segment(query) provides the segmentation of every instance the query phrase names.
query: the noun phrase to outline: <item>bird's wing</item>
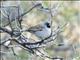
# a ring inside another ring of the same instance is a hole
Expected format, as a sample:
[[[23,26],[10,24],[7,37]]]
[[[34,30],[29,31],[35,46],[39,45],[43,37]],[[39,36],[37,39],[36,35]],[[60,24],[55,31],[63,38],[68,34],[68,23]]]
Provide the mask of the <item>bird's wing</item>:
[[[42,27],[39,25],[31,27],[27,30],[30,32],[42,31],[43,27]]]

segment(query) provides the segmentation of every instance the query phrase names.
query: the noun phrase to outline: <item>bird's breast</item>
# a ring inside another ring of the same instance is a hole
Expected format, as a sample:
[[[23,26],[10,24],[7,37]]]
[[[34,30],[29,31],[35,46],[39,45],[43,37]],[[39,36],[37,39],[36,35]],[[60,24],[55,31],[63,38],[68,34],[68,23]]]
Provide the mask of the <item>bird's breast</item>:
[[[51,32],[51,29],[42,29],[44,30],[35,32],[36,36],[37,36],[42,39],[44,39],[50,36]]]

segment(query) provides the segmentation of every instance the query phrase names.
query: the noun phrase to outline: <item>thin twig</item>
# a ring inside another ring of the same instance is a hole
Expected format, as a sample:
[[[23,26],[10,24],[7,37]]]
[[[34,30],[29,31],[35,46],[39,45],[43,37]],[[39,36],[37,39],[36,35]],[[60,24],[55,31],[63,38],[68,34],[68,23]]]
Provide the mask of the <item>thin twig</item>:
[[[12,33],[13,32],[4,27],[0,27],[0,30],[7,33],[11,35]]]
[[[21,16],[16,17],[16,19],[20,19],[21,18],[25,15],[31,11],[35,8],[41,5],[42,4],[37,4],[35,5],[27,11],[20,15]],[[10,21],[13,22],[15,20],[13,19]],[[8,25],[9,25],[9,23],[4,26],[4,27]]]

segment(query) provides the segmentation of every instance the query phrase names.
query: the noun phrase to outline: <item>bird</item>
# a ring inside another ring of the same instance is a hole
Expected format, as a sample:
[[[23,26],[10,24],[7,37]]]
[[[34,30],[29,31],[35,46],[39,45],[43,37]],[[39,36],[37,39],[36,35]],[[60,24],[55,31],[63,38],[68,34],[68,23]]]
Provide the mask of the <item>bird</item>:
[[[51,24],[49,20],[48,20],[43,23],[39,24],[35,26],[30,27],[27,31],[35,35],[39,38],[43,40],[51,35]]]

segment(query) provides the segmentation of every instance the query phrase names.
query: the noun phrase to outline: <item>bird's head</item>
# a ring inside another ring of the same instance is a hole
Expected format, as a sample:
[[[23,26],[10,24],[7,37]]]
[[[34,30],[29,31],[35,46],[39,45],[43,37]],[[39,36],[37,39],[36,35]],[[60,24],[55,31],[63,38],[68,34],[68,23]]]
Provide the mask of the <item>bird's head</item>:
[[[48,22],[46,22],[45,25],[46,26],[44,27],[51,28],[51,24]]]

